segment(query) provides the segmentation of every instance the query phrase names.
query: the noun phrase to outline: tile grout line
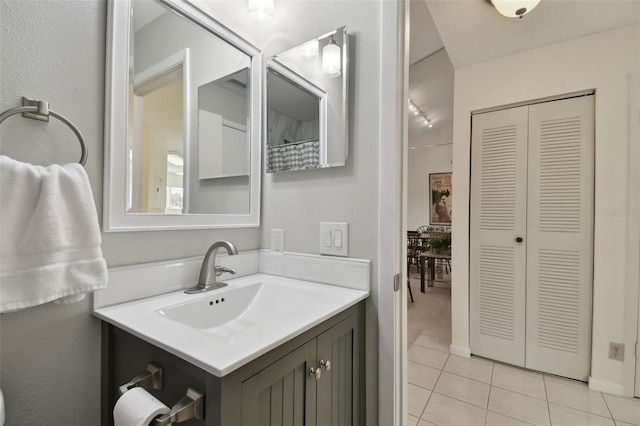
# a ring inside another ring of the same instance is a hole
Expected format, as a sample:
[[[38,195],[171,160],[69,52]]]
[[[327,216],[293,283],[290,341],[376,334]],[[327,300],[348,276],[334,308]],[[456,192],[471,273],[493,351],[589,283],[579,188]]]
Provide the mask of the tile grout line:
[[[610,408],[608,403],[602,392],[598,392],[600,393],[600,395],[604,401],[606,407],[609,412],[610,416],[614,423],[614,425],[617,425],[616,419],[614,418],[612,410]]]
[[[469,402],[467,401],[465,401],[454,396],[449,395],[439,392],[432,391],[432,394],[435,393],[441,396],[443,396],[454,400],[471,406],[479,409],[483,409],[486,411],[487,409]]]
[[[609,411],[610,417],[608,417],[595,413],[578,408],[560,403],[555,401],[552,402],[547,399],[547,404],[552,403],[559,406],[583,413],[603,418],[608,419],[614,420],[615,424],[615,420],[606,402],[606,400],[601,392],[597,392],[602,396],[608,411]],[[564,386],[578,388],[569,384],[565,384],[561,382],[550,380],[550,381],[555,384],[566,385]],[[587,390],[590,392],[594,392],[596,391]],[[545,391],[546,389],[546,380],[545,382]]]
[[[438,377],[434,383],[433,388],[433,389],[430,394],[426,404],[425,405],[420,416],[420,419],[422,419],[422,416],[427,407],[429,402],[431,399],[431,398],[435,392],[435,389],[439,380],[443,370],[440,370],[440,372],[438,375]],[[427,420],[425,419],[425,421],[429,421]]]
[[[485,412],[485,418],[484,425],[486,426],[487,421],[488,417],[489,408],[489,404],[491,396],[492,387],[493,387],[490,383],[489,385],[489,392],[488,396],[487,401]],[[493,369],[492,371],[492,376],[493,374]],[[491,380],[492,382],[492,379]]]
[[[414,346],[418,346],[425,349],[428,349],[442,353],[449,354],[451,353],[449,352],[445,352],[444,350],[436,349],[432,347],[423,346],[415,342],[411,345]],[[429,335],[431,337],[435,337],[437,336],[433,336]]]
[[[516,418],[512,416],[497,412],[498,411],[489,410],[488,408],[487,412],[490,412],[510,419],[515,420],[522,423],[533,426],[538,426],[534,423],[531,423],[528,421],[523,420]]]
[[[545,392],[545,402],[547,407],[547,411],[550,425],[553,426],[553,422],[552,417],[550,412],[550,408],[547,390],[546,380],[543,374],[543,384]]]
[[[534,399],[538,401],[548,401],[545,395],[545,398],[543,399],[536,397],[520,392],[500,386],[491,384],[493,385],[490,386],[506,391],[514,393],[518,395],[519,395]]]

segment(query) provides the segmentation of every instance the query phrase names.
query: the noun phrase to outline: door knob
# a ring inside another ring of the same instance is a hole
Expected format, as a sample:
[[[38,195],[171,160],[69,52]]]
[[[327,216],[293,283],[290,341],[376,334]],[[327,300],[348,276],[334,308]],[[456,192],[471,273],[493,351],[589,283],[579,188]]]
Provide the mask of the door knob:
[[[517,237],[516,240],[516,242],[520,243],[523,242],[523,238],[521,237]]]
[[[326,360],[326,361],[322,359],[323,360],[320,360],[319,364],[321,368],[323,367],[327,372],[331,370],[331,362],[330,360]]]
[[[318,368],[310,367],[309,372],[309,376],[314,377],[315,377],[316,380],[319,380],[321,377],[322,372],[321,368]]]

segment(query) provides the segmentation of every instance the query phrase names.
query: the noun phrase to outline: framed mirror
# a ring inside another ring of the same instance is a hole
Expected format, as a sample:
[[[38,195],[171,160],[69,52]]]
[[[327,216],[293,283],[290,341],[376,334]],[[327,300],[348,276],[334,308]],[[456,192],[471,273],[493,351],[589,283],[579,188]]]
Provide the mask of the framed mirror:
[[[109,9],[106,86],[104,209],[103,226],[105,231],[125,231],[259,226],[260,208],[261,56],[257,49],[186,0],[121,0],[108,2]]]
[[[348,37],[344,26],[268,59],[266,69],[266,90],[264,138],[266,142],[265,161],[267,173],[344,166],[348,155],[348,76],[349,72]]]

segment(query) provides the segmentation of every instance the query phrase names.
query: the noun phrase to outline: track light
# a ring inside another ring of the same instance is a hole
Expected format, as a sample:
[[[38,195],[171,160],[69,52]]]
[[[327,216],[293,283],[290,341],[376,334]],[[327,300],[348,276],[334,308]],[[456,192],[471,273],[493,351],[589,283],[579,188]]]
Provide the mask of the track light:
[[[425,114],[420,108],[415,105],[414,101],[410,98],[408,99],[409,109],[409,110],[413,112],[414,116],[418,117],[421,120],[423,120],[424,124],[431,128],[433,127],[431,120],[429,120]]]

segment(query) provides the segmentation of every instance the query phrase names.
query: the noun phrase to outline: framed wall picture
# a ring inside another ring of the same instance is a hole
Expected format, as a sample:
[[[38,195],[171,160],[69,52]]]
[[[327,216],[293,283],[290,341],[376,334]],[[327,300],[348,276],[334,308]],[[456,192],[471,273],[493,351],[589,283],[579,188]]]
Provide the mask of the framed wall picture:
[[[429,181],[430,201],[431,205],[430,212],[430,225],[451,225],[451,223],[452,172],[446,173],[435,173],[429,174]]]

